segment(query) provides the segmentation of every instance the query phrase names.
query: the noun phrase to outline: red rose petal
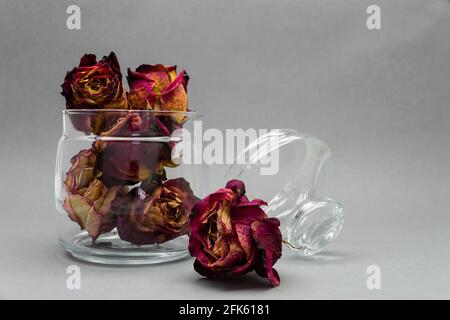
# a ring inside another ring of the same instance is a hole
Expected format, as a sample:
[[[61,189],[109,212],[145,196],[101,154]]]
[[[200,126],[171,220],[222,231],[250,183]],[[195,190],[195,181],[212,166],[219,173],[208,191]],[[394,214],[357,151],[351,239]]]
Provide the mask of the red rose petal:
[[[273,267],[276,262],[282,255],[282,236],[279,227],[280,223],[278,219],[274,218],[269,218],[262,221],[254,221],[251,226],[252,232],[258,248],[261,250],[262,258],[259,262],[264,264],[263,266],[259,265],[258,271],[264,269],[265,272],[259,272],[261,276],[266,276],[274,286],[278,286],[280,283],[280,279],[278,273]]]

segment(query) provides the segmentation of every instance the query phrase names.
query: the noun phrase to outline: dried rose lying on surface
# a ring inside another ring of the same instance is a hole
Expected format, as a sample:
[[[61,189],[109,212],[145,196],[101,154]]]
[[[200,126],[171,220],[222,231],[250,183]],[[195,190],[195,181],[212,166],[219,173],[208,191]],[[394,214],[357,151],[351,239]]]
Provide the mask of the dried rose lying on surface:
[[[168,180],[156,187],[151,195],[146,195],[142,188],[135,188],[126,195],[117,199],[113,205],[113,209],[117,214],[117,227],[121,239],[137,245],[160,243],[170,240],[187,233],[189,224],[189,214],[196,201],[189,184],[185,179],[181,178]]]
[[[280,221],[275,218],[269,218],[259,206],[267,204],[263,201],[258,199],[249,201],[245,194],[245,186],[243,182],[238,180],[230,180],[224,188],[218,190],[197,203],[192,210],[190,225],[191,231],[189,245],[190,254],[195,258],[194,267],[197,272],[206,277],[215,278],[221,277],[227,273],[235,275],[242,275],[254,270],[262,277],[267,277],[274,287],[280,285],[280,278],[273,266],[281,256],[282,244],[282,237],[279,229]]]

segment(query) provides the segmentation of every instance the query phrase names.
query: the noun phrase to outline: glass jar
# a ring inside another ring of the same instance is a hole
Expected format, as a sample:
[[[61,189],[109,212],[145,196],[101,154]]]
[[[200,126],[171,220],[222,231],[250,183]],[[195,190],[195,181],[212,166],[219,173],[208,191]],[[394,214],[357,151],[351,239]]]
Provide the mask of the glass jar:
[[[339,202],[331,198],[319,196],[316,191],[318,178],[324,164],[331,154],[329,147],[321,140],[309,134],[303,134],[291,129],[275,129],[261,136],[250,144],[238,154],[233,164],[225,175],[224,182],[233,179],[240,179],[245,181],[248,190],[258,190],[257,194],[251,196],[267,200],[268,204],[265,210],[269,216],[276,217],[280,220],[283,239],[287,245],[301,255],[310,256],[322,251],[326,246],[337,238],[343,226],[343,209]],[[270,164],[266,159],[271,159]]]
[[[183,142],[179,130],[191,131],[193,120],[200,117],[193,112],[176,112],[145,110],[130,110],[86,109],[86,110],[63,110],[63,134],[58,144],[55,179],[55,193],[58,216],[58,238],[64,249],[76,258],[92,262],[108,264],[151,264],[179,259],[187,256],[187,235],[190,210],[198,197],[203,197],[208,190],[207,180],[202,164],[182,163],[183,154],[176,154],[177,145]]]

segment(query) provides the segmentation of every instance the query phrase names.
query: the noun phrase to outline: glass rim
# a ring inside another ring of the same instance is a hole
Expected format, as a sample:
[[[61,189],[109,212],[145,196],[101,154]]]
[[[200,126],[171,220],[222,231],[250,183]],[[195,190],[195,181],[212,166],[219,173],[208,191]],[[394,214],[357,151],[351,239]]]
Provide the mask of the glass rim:
[[[130,109],[65,109],[61,111],[65,115],[74,115],[81,114],[79,115],[88,114],[114,113],[144,113],[158,115],[173,115],[198,116],[202,115],[194,111],[187,111],[165,110],[148,110],[136,109],[138,110]]]

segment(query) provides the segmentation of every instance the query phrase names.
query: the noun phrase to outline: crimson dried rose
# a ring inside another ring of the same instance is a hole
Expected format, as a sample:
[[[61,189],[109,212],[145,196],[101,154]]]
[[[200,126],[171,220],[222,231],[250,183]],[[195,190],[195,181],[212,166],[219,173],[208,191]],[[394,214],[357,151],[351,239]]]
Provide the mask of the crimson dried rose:
[[[112,202],[116,197],[121,188],[120,186],[108,187],[101,182],[94,174],[94,165],[96,156],[93,149],[80,151],[71,161],[72,165],[66,176],[65,183],[67,194],[64,204],[64,208],[68,212],[70,219],[78,223],[83,230],[84,228],[95,241],[100,234],[110,231],[116,227],[116,220],[110,209]]]
[[[254,270],[262,277],[266,277],[275,286],[280,285],[280,278],[273,266],[281,256],[282,244],[282,237],[279,229],[280,221],[275,218],[269,218],[259,206],[267,204],[263,201],[258,199],[249,201],[245,194],[245,186],[243,182],[238,180],[232,180],[227,183],[226,187],[211,194],[199,202],[194,206],[190,220],[190,232],[189,251],[195,259],[194,267],[197,272],[206,277],[215,278],[221,277],[227,273],[235,275],[242,275]]]
[[[109,56],[105,57],[97,62],[95,54],[86,54],[81,58],[79,66],[67,73],[62,88],[62,94],[66,99],[66,107],[69,109],[127,109],[127,103],[126,94],[122,84],[122,76],[117,58],[112,51]]]
[[[137,245],[160,243],[170,240],[187,233],[188,229],[190,212],[196,201],[189,184],[184,178],[178,178],[165,181],[164,183],[156,187],[151,195],[147,195],[142,188],[135,188],[126,195],[117,199],[113,205],[113,210],[117,215],[117,228],[121,239]]]
[[[176,66],[167,66],[159,64],[155,65],[144,65],[139,66],[135,71],[128,70],[128,75],[127,77],[130,89],[128,96],[128,101],[130,109],[145,109],[171,111],[180,111],[184,112],[188,110],[187,86],[189,78],[187,74],[184,70],[177,75]],[[176,122],[181,123],[185,119],[183,115],[173,115],[172,117]]]

